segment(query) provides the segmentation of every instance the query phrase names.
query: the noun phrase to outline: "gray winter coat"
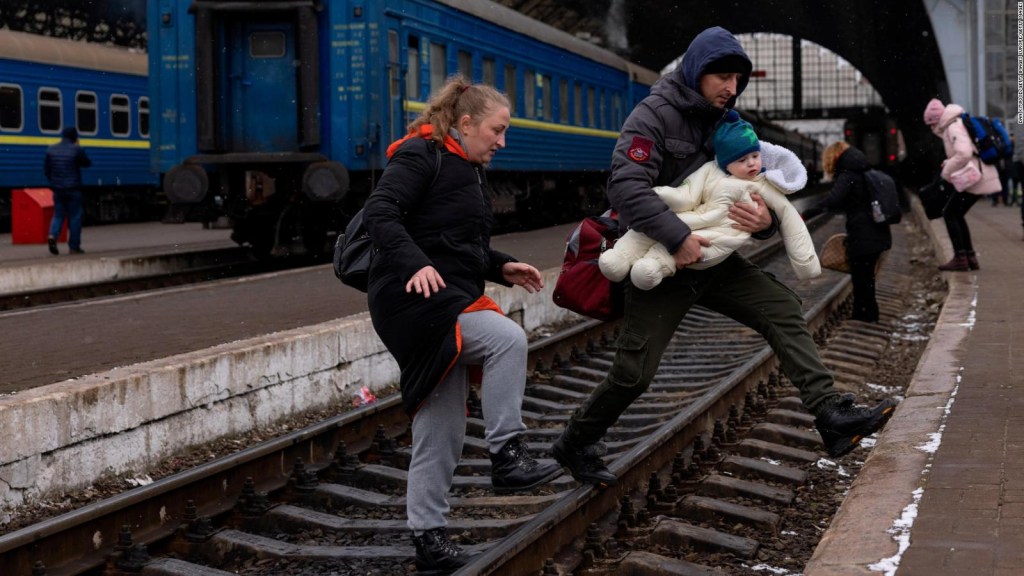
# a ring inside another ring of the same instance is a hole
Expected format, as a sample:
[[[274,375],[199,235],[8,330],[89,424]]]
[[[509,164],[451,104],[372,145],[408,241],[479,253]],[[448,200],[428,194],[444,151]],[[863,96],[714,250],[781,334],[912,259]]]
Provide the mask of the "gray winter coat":
[[[725,56],[737,55],[747,62],[748,68],[737,84],[737,97],[746,87],[752,66],[738,41],[726,30],[717,27],[704,31],[691,44],[679,69],[663,77],[652,87],[650,95],[637,105],[625,121],[613,153],[608,189],[609,202],[618,211],[620,220],[662,244],[672,253],[678,249],[691,231],[652,190],[653,186],[677,184],[686,176],[714,157],[710,136],[727,110],[714,107],[699,91],[699,78],[708,64]],[[770,236],[777,228],[774,214],[772,229],[753,235],[758,238]],[[735,97],[726,106],[734,106]]]

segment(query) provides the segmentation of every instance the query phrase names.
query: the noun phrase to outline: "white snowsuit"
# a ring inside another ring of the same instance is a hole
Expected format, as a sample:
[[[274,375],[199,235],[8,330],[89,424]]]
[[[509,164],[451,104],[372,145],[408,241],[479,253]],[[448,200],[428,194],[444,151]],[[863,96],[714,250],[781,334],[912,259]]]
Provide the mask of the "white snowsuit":
[[[728,214],[730,205],[740,201],[751,202],[750,194],[757,191],[778,217],[784,244],[797,277],[803,279],[820,276],[821,270],[811,237],[800,215],[784,195],[802,189],[806,182],[806,170],[795,154],[785,148],[761,141],[762,165],[771,168],[749,181],[725,174],[714,161],[707,162],[677,187],[659,186],[653,190],[694,232],[711,241],[712,245],[701,249],[702,261],[689,265],[695,269],[706,269],[721,262],[749,239],[750,234],[734,229]],[[638,231],[631,230],[600,256],[599,265],[603,275],[614,281],[622,281],[628,273],[634,285],[643,290],[653,289],[665,278],[675,274],[676,267],[674,259],[664,246]]]

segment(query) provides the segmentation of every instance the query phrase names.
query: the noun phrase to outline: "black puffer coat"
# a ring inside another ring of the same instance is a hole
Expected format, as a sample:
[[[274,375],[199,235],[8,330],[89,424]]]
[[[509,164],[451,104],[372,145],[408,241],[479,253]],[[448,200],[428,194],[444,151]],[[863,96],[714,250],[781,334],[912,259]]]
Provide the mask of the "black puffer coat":
[[[853,258],[864,255],[882,252],[891,248],[892,240],[889,225],[885,223],[879,224],[873,221],[871,209],[871,200],[864,173],[870,168],[865,156],[860,150],[850,147],[836,161],[836,175],[831,189],[827,196],[814,207],[803,212],[806,219],[826,211],[843,212],[846,216],[847,246],[847,256]]]
[[[484,174],[482,166],[468,162],[458,145],[450,139],[441,156],[440,169],[434,181],[436,161],[435,142],[419,137],[410,137],[395,148],[375,190],[365,204],[365,223],[377,249],[369,275],[368,302],[374,328],[401,368],[401,391],[405,410],[411,416],[441,380],[458,355],[456,323],[458,314],[483,295],[485,279],[512,286],[502,278],[501,267],[516,260],[489,247],[493,219],[490,198],[483,190]],[[414,274],[425,266],[434,266],[448,286],[427,298],[414,292],[406,293],[405,286]]]

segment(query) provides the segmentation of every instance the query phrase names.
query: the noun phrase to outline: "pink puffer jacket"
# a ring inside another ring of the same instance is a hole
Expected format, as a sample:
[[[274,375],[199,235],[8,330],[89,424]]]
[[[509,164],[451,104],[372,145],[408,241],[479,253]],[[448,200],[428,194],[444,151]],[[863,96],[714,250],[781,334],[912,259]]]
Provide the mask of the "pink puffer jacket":
[[[981,162],[977,155],[974,145],[960,117],[964,110],[960,105],[950,103],[946,106],[938,123],[932,126],[933,132],[943,140],[944,148],[947,158],[943,163],[941,175],[943,179],[956,184],[959,176],[968,163],[972,163],[980,169],[981,176],[979,180],[962,191],[980,195],[987,195],[1001,190],[1001,185],[996,167]]]

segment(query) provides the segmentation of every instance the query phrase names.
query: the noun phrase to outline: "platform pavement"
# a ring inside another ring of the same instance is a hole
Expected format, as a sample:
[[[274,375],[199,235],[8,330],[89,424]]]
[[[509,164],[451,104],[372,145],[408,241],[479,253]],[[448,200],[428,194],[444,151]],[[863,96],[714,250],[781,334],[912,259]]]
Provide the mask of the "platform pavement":
[[[112,256],[131,251],[172,248],[176,245],[190,249],[196,246],[229,247],[237,246],[230,238],[231,230],[222,228],[204,228],[202,223],[192,222],[177,224],[166,224],[159,222],[129,223],[91,226],[83,227],[81,245],[86,254],[72,256],[68,254],[68,247],[66,243],[59,244],[60,256],[50,255],[46,244],[12,244],[12,233],[0,234],[0,268],[25,265],[36,260],[53,263],[66,259],[70,260],[100,256]]]
[[[805,570],[805,576],[843,576],[868,574],[1006,576],[1024,574],[1024,249],[1020,209],[1000,207],[981,200],[967,216],[980,263],[978,272],[944,272],[950,294],[904,400],[883,432]],[[952,255],[942,220],[931,221],[929,232],[943,262]]]

